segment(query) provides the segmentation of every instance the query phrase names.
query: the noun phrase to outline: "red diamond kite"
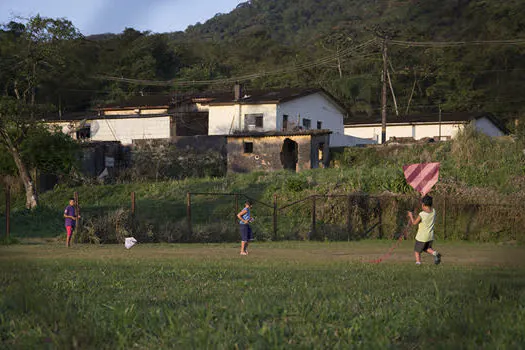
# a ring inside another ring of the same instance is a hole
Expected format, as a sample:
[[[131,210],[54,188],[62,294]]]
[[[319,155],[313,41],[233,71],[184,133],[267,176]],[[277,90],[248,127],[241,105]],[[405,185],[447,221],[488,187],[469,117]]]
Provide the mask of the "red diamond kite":
[[[439,173],[440,163],[420,163],[418,164],[414,164],[403,166],[404,174],[408,184],[413,187],[416,191],[420,192],[422,196],[426,195],[438,181]]]

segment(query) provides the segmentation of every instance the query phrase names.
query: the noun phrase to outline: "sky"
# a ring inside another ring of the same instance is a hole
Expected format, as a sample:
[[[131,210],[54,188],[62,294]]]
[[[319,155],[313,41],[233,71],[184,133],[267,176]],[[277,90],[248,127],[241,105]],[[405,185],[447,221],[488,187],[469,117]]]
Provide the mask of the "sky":
[[[248,0],[86,0],[0,0],[0,24],[6,23],[19,17],[29,17],[39,14],[44,17],[59,18],[67,18],[85,35],[108,33],[120,33],[127,27],[142,31],[148,30],[157,33],[180,31],[185,30],[187,26],[206,21],[218,13],[227,13],[234,9],[237,5]]]

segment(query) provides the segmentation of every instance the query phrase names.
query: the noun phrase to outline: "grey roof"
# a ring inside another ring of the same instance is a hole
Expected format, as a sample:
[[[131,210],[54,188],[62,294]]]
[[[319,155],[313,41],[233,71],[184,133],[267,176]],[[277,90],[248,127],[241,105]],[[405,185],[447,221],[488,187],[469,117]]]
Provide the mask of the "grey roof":
[[[316,88],[309,88],[305,89],[295,88],[283,88],[285,89],[271,90],[257,90],[245,89],[239,101],[235,101],[233,93],[226,93],[221,96],[217,96],[210,104],[212,105],[217,104],[234,104],[240,102],[246,104],[276,103],[280,103],[320,92],[322,92],[322,89]]]
[[[342,111],[346,113],[346,110],[341,102],[327,91],[321,88],[281,88],[283,89],[265,90],[257,90],[245,89],[240,100],[236,101],[233,92],[224,93],[213,96],[213,100],[209,102],[209,105],[231,105],[240,103],[241,104],[264,104],[268,103],[273,104],[282,103],[306,96],[318,93],[321,93],[328,97]]]
[[[55,113],[48,113],[43,115],[41,119],[48,122],[62,122],[79,121],[87,119],[93,119],[97,118],[97,112],[84,111],[86,112],[80,112],[66,113],[62,115],[59,115]]]
[[[175,103],[174,96],[170,95],[162,94],[164,95],[156,95],[134,96],[127,99],[123,101],[111,103],[105,105],[100,107],[99,109],[128,109],[144,107],[164,107],[166,108]]]

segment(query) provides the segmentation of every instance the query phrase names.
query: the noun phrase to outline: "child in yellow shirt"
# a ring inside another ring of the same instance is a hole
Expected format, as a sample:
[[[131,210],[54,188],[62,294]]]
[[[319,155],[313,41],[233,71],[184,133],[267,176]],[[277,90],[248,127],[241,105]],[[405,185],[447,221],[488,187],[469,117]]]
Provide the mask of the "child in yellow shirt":
[[[424,251],[434,256],[434,262],[437,266],[441,261],[441,255],[431,247],[434,239],[434,227],[436,215],[436,210],[432,208],[433,200],[431,196],[426,195],[422,199],[422,210],[415,219],[412,212],[408,212],[409,222],[413,225],[419,225],[416,237],[415,250],[416,265],[421,265],[421,252]]]

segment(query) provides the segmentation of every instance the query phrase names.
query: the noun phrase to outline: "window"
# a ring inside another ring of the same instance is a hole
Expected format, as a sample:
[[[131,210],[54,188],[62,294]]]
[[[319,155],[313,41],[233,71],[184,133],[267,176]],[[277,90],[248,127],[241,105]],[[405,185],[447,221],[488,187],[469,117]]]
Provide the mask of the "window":
[[[255,119],[255,127],[258,128],[263,128],[263,117],[261,114],[260,116],[256,116]]]
[[[312,120],[304,118],[306,119],[303,119],[302,124],[305,129],[310,129],[311,127],[311,121]]]
[[[253,153],[253,142],[244,142],[243,144],[244,148],[244,152],[245,154],[248,153]]]
[[[322,122],[321,121],[317,121],[317,129],[320,130],[322,129]]]
[[[91,137],[91,130],[89,125],[87,125],[76,131],[76,136],[77,140],[90,139]]]
[[[288,115],[283,115],[283,119],[282,126],[283,131],[287,131],[288,127]]]
[[[264,115],[262,114],[245,114],[245,130],[247,130],[262,129],[263,127]]]

